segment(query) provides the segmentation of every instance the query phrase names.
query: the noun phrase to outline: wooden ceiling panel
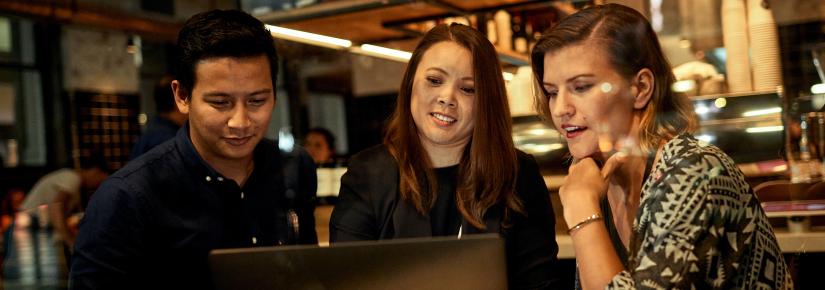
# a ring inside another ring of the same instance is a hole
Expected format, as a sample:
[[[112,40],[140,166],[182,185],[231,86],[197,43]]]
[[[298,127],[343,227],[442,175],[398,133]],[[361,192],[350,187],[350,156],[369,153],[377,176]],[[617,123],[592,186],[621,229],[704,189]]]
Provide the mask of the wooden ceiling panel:
[[[524,0],[442,0],[438,1],[466,10],[474,10],[483,9],[502,6],[523,3],[534,2],[536,1]]]
[[[336,15],[280,24],[279,25],[289,28],[335,37],[351,40],[357,43],[368,43],[372,41],[396,38],[406,36],[403,32],[383,27],[383,23],[400,19],[411,19],[443,14],[448,12],[436,6],[418,2],[408,4],[396,5],[363,11]]]
[[[400,30],[399,22],[414,21],[420,21],[435,18],[454,16],[472,11],[489,11],[500,7],[504,8],[535,4],[545,2],[537,0],[434,0],[426,1],[404,0],[342,0],[325,2],[303,8],[276,12],[259,16],[263,21],[277,25],[308,32],[351,40],[356,43],[370,43],[383,42],[413,36],[407,32]],[[384,27],[387,23],[394,24],[395,29]]]

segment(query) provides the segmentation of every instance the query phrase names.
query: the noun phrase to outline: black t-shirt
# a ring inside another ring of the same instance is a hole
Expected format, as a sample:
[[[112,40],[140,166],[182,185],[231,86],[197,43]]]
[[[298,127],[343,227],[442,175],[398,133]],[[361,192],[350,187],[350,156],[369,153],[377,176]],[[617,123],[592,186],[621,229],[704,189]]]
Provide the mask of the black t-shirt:
[[[434,206],[430,211],[430,219],[432,232],[432,236],[454,236],[458,234],[462,219],[460,214],[457,209],[455,199],[457,179],[458,165],[433,169],[437,179],[438,187],[436,199]]]

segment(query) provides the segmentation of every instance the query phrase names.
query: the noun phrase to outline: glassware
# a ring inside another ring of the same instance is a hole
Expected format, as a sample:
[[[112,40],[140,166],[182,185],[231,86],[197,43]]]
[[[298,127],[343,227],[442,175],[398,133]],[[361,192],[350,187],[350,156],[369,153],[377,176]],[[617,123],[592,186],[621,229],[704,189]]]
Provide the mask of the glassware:
[[[799,120],[798,126],[792,122],[788,135],[790,148],[788,148],[788,162],[790,166],[791,178],[791,183],[808,183],[821,180],[823,175],[823,153],[825,146],[825,139],[823,136],[825,132],[825,113],[813,112],[803,115]]]

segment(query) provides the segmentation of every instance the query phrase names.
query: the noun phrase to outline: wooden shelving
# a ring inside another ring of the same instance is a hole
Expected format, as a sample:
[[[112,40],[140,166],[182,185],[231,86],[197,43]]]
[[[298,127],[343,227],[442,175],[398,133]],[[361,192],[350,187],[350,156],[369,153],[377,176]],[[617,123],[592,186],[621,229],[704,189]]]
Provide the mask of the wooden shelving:
[[[108,94],[88,92],[74,92],[69,94],[74,112],[71,124],[72,130],[73,156],[80,157],[88,157],[94,154],[103,154],[109,165],[110,169],[115,170],[125,165],[128,160],[130,151],[140,133],[140,128],[138,124],[139,96],[122,94]]]

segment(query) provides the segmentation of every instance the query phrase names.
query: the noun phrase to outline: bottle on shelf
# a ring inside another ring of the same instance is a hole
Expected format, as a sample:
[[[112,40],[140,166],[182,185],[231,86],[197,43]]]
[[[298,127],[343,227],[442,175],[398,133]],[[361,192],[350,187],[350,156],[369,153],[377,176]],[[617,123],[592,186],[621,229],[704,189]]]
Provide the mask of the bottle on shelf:
[[[513,47],[516,52],[524,54],[527,54],[528,50],[529,38],[528,34],[526,30],[525,19],[523,12],[522,14],[516,15],[512,18],[513,43]]]
[[[800,122],[801,137],[798,144],[799,150],[798,158],[790,159],[791,179],[791,183],[806,183],[818,180],[822,177],[820,169],[821,163],[817,162],[813,157],[810,150],[809,125],[805,116],[802,116]]]

